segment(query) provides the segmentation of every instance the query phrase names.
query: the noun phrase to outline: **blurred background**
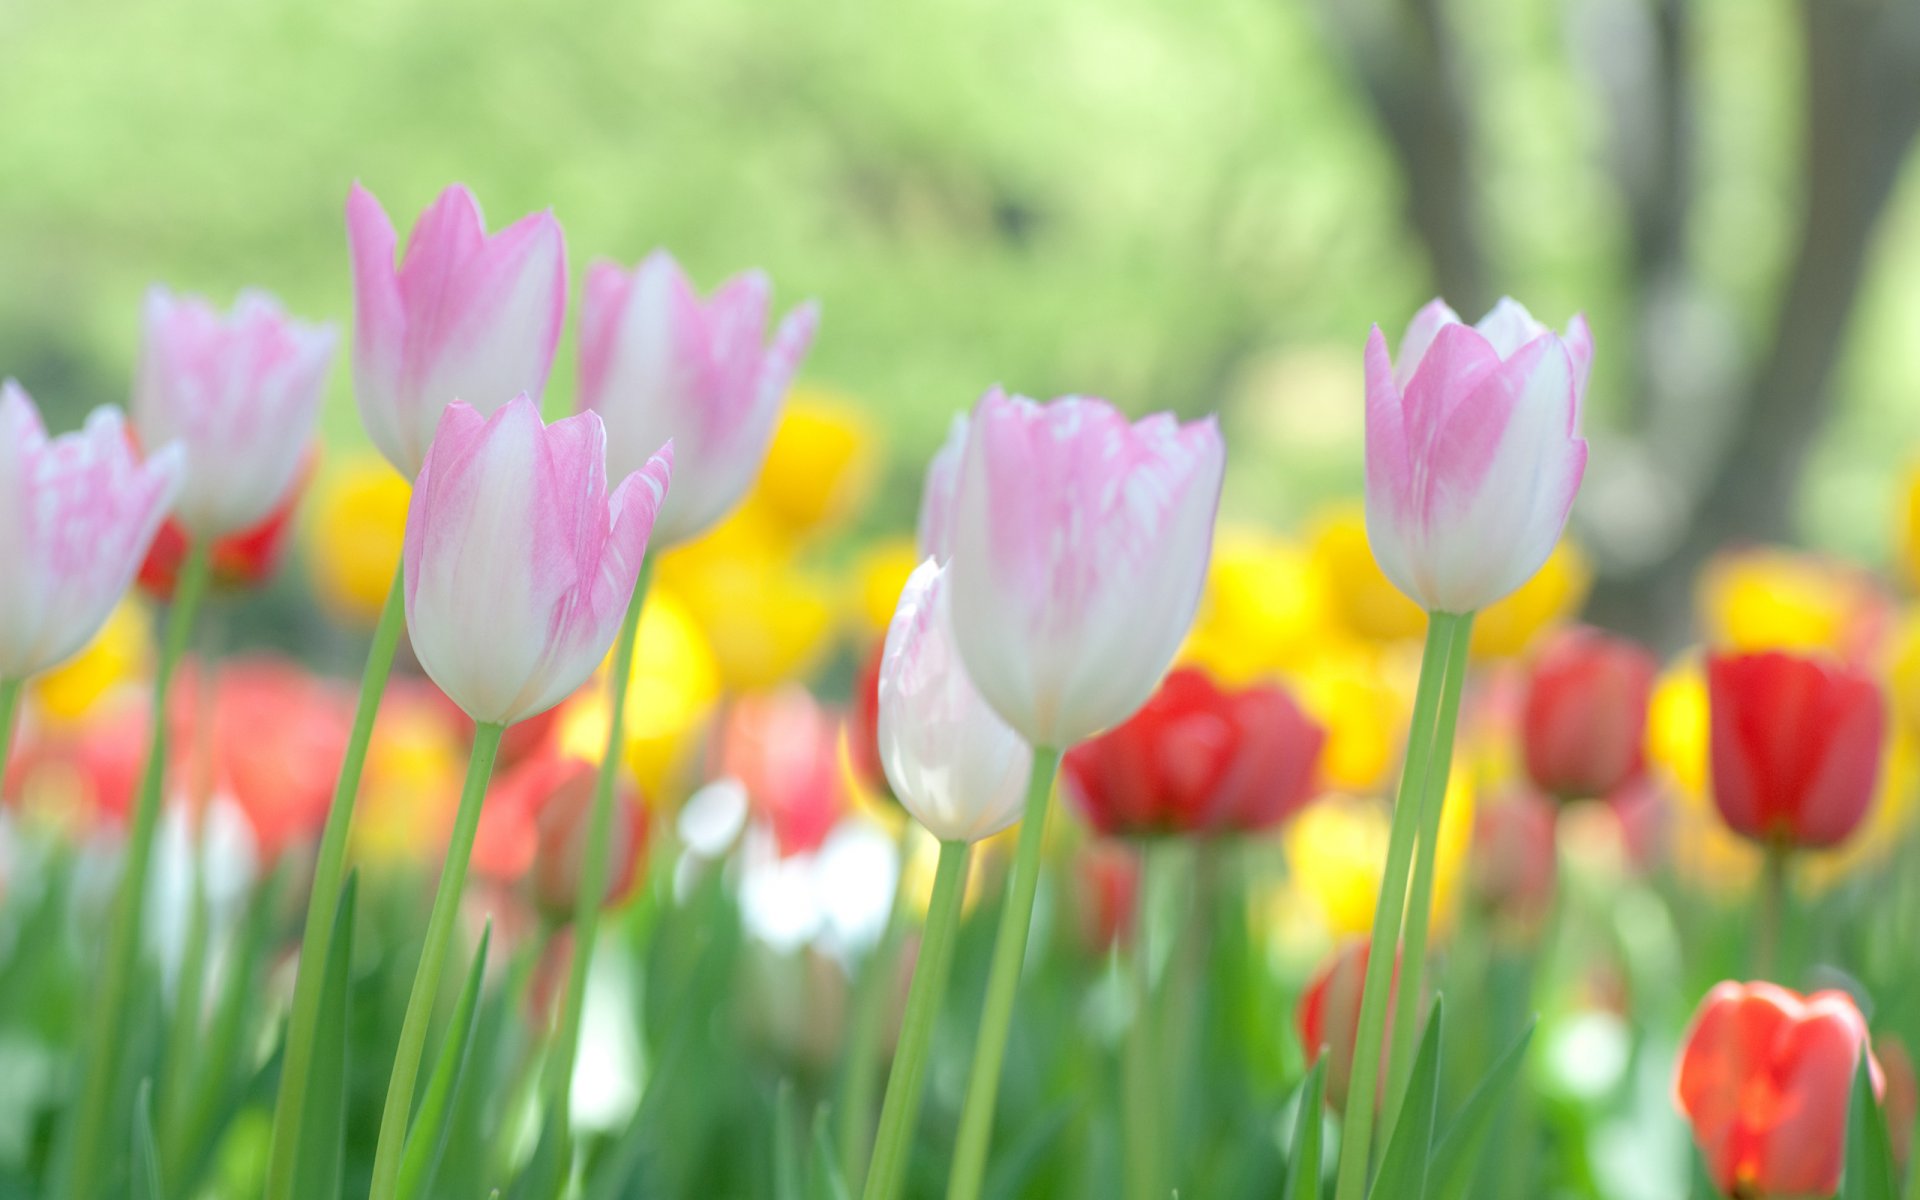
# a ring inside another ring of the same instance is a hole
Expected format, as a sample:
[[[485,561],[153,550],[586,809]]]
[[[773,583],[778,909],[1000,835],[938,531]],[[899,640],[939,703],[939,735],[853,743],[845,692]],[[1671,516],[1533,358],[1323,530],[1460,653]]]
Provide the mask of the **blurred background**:
[[[1507,292],[1554,326],[1583,308],[1596,331],[1592,473],[1576,512],[1576,536],[1597,570],[1591,613],[1671,647],[1686,633],[1686,588],[1709,550],[1727,541],[1796,539],[1884,567],[1896,559],[1896,482],[1912,451],[1920,356],[1920,180],[1909,165],[1920,100],[1920,16],[1911,5],[1858,0],[1449,0],[1203,0],[961,0],[931,7],[727,0],[528,6],[503,0],[346,0],[326,5],[8,0],[0,25],[0,360],[62,424],[127,394],[142,289],[155,280],[226,303],[240,286],[266,286],[303,316],[351,321],[341,205],[354,178],[378,193],[402,228],[448,180],[471,184],[496,225],[548,205],[563,219],[576,281],[588,261],[671,247],[704,286],[754,264],[772,273],[782,303],[819,296],[826,321],[803,378],[854,417],[881,504],[856,506],[856,531],[906,531],[919,472],[954,412],[994,381],[1033,395],[1102,393],[1132,411],[1222,412],[1231,437],[1228,513],[1285,526],[1360,483],[1360,349],[1372,321],[1396,338],[1417,305],[1438,292],[1470,319]],[[320,476],[364,450],[344,360],[335,368]],[[546,403],[571,408],[572,331]]]

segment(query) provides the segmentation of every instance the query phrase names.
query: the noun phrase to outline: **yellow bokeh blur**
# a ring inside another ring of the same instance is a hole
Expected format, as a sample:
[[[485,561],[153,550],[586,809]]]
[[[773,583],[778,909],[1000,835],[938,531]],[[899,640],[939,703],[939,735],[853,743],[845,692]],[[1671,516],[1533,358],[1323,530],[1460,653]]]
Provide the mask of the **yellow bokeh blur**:
[[[322,602],[339,618],[369,625],[378,620],[400,563],[411,485],[377,454],[363,453],[327,468],[309,502],[309,538],[312,575]]]
[[[39,717],[53,724],[78,724],[97,711],[101,703],[128,684],[143,683],[151,669],[154,651],[151,619],[141,603],[129,595],[115,607],[98,633],[73,657],[33,678],[29,693]]]
[[[1317,514],[1311,525],[1310,555],[1324,583],[1334,616],[1354,635],[1371,640],[1389,641],[1418,638],[1425,634],[1426,614],[1396,588],[1380,569],[1373,555],[1366,531],[1364,506],[1357,500],[1328,506]]]
[[[1907,467],[1901,483],[1897,527],[1897,541],[1896,554],[1908,587],[1920,592],[1920,461]]]
[[[1538,572],[1513,593],[1477,614],[1471,636],[1470,650],[1475,658],[1515,658],[1525,654],[1541,634],[1575,616],[1584,604],[1592,583],[1592,568],[1585,555],[1572,543],[1564,540],[1558,543]]]
[[[789,538],[803,538],[832,530],[857,510],[871,494],[879,462],[877,436],[871,420],[854,399],[816,387],[798,386],[791,390],[760,473],[744,504]]]
[[[1887,677],[1890,702],[1896,721],[1909,737],[1920,737],[1920,608],[1912,608],[1903,616],[1892,642],[1887,664]]]
[[[732,694],[760,691],[805,675],[826,651],[835,622],[837,592],[799,560],[798,548],[782,529],[770,525],[753,508],[743,508],[704,536],[659,558],[655,582],[677,595],[700,630],[718,668],[724,689]]]
[[[906,581],[921,560],[916,543],[910,537],[893,537],[876,540],[861,551],[852,569],[850,606],[852,618],[857,629],[870,639],[883,635],[891,619]]]
[[[368,750],[361,795],[352,825],[351,840],[354,857],[373,864],[438,861],[451,823],[466,754],[456,729],[444,708],[428,700],[402,700],[390,695],[383,704]]]
[[[1670,784],[1687,797],[1705,799],[1709,784],[1708,732],[1709,728],[1708,694],[1704,670],[1698,654],[1680,657],[1659,676],[1649,701],[1646,749],[1648,761]]]
[[[1237,687],[1271,675],[1298,669],[1325,639],[1332,611],[1328,591],[1312,553],[1299,544],[1252,527],[1228,526],[1217,532],[1209,573],[1199,611],[1181,655],[1182,660],[1202,667],[1223,683]]]
[[[1389,842],[1391,812],[1384,803],[1346,796],[1328,796],[1306,808],[1287,830],[1285,838],[1295,897],[1279,902],[1286,913],[1313,912],[1334,940],[1367,935],[1371,929]],[[1475,791],[1469,770],[1455,769],[1449,780],[1435,863],[1433,917],[1435,930],[1445,928],[1452,914],[1457,885],[1470,848],[1474,817]]]
[[[1410,712],[1417,668],[1417,654],[1409,647],[1385,647],[1337,638],[1328,640],[1315,655],[1287,678],[1303,708],[1328,731],[1321,758],[1321,776],[1334,790],[1361,793],[1383,791],[1399,758]]]
[[[1759,548],[1726,553],[1716,557],[1700,575],[1698,602],[1705,640],[1712,649],[1747,652],[1776,649],[1797,652],[1823,652],[1854,661],[1872,652],[1891,622],[1891,604],[1859,569],[1814,555],[1778,548]]]

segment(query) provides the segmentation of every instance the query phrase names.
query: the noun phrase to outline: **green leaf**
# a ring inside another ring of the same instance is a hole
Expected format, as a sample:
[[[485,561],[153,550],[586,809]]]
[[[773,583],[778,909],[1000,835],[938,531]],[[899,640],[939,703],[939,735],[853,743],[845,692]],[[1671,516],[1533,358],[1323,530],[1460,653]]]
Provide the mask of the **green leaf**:
[[[835,1146],[832,1141],[827,1113],[824,1108],[816,1113],[813,1130],[813,1143],[811,1161],[811,1186],[810,1193],[812,1200],[852,1200],[849,1188],[841,1173]]]
[[[151,1096],[152,1086],[151,1079],[143,1079],[137,1093],[134,1117],[133,1174],[133,1200],[163,1200],[164,1194],[153,1128]]]
[[[426,1091],[408,1134],[399,1175],[397,1195],[406,1198],[429,1195],[435,1172],[446,1145],[451,1110],[471,1047],[491,933],[491,921],[487,923],[474,953],[469,972],[450,1021]]]
[[[1425,1200],[1438,1094],[1442,1001],[1436,997],[1414,1064],[1401,1109],[1384,1152],[1379,1173],[1369,1194],[1375,1200]]]
[[[1428,1171],[1428,1194],[1432,1200],[1465,1200],[1483,1144],[1505,1099],[1524,1063],[1535,1025],[1531,1020],[1521,1035],[1497,1060],[1444,1131],[1434,1149]]]
[[[296,1200],[333,1200],[343,1193],[341,1184],[348,1074],[347,1059],[352,943],[357,893],[357,871],[349,873],[342,887],[323,976],[319,1015],[315,1029],[309,1095],[300,1132],[294,1192]]]
[[[1897,1174],[1885,1119],[1872,1087],[1864,1051],[1857,1067],[1849,1115],[1845,1174],[1839,1200],[1899,1200],[1895,1181]]]
[[[790,1080],[782,1079],[778,1086],[775,1103],[774,1142],[774,1200],[805,1200],[805,1179],[800,1156],[799,1118],[794,1090]]]
[[[1326,1063],[1324,1057],[1314,1067],[1300,1089],[1294,1136],[1288,1163],[1288,1179],[1284,1200],[1318,1200],[1322,1186],[1322,1140],[1324,1124],[1323,1111]]]
[[[985,1194],[995,1200],[1008,1200],[1029,1194],[1028,1183],[1046,1162],[1046,1152],[1055,1139],[1065,1130],[1077,1110],[1077,1105],[1062,1104],[1044,1112],[1032,1121],[1006,1149],[994,1155],[985,1185]]]

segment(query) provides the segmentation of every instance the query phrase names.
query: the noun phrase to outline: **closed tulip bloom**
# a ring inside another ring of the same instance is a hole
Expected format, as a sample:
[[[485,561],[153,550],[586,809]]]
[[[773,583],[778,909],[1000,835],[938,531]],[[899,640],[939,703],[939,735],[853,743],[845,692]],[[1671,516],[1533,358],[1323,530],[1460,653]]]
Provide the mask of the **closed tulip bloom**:
[[[1564,799],[1604,797],[1632,780],[1641,772],[1648,709],[1658,666],[1652,655],[1636,643],[1585,627],[1572,627],[1553,636],[1537,656],[1529,671],[1521,716],[1523,749],[1527,771],[1540,790]]]
[[[942,840],[978,841],[1019,821],[1033,757],[1029,745],[989,707],[972,684],[954,644],[950,604],[950,569],[929,558],[909,577],[888,631],[880,674],[878,740],[881,760],[896,797],[929,831]]]
[[[10,380],[0,385],[0,564],[0,680],[19,680],[38,673],[77,653],[103,625],[132,580],[180,485],[184,455],[171,444],[141,463],[115,409],[96,409],[81,431],[50,439],[26,391]]]
[[[1345,944],[1320,968],[1300,998],[1295,1015],[1296,1026],[1309,1066],[1319,1062],[1323,1054],[1327,1057],[1325,1099],[1333,1111],[1344,1111],[1352,1076],[1363,990],[1370,949],[1368,941],[1360,940]],[[1397,996],[1398,965],[1396,961],[1389,997],[1386,1023],[1389,1039]],[[1387,1056],[1383,1052],[1379,1070],[1384,1080]]]
[[[199,298],[177,297],[157,286],[147,296],[143,345],[131,408],[131,421],[141,442],[152,447],[176,441],[185,453],[185,471],[173,514],[191,538],[211,539],[245,529],[264,520],[292,490],[303,467],[317,418],[336,339],[331,325],[307,325],[287,316],[269,294],[244,291],[230,315],[220,314]]]
[[[635,468],[657,445],[672,438],[683,479],[663,507],[656,534],[664,544],[678,544],[711,527],[743,498],[765,459],[782,400],[818,325],[818,306],[809,300],[788,313],[767,341],[771,286],[764,273],[749,270],[726,281],[703,301],[670,253],[654,251],[630,273],[609,262],[597,262],[588,270],[581,314],[579,383],[581,408],[599,413],[608,430],[610,468],[616,472]]]
[[[549,210],[531,214],[490,236],[476,198],[462,185],[449,186],[418,218],[396,269],[396,231],[378,200],[356,182],[348,198],[346,219],[354,288],[354,386],[363,422],[375,446],[406,478],[417,475],[444,408],[458,398],[486,417],[520,394],[539,400],[553,363],[566,303],[566,262],[562,228]],[[626,468],[640,470],[644,456]]]
[[[1586,465],[1587,445],[1577,429],[1593,349],[1584,319],[1576,315],[1564,336],[1549,332],[1512,300],[1503,299],[1477,326],[1466,326],[1438,299],[1415,315],[1395,363],[1377,326],[1366,349],[1366,507],[1369,541],[1383,571],[1401,591],[1430,612],[1474,613],[1514,591],[1542,566],[1561,535]]]
[[[961,461],[968,441],[969,421],[967,414],[959,413],[952,418],[947,438],[930,461],[925,475],[917,526],[917,543],[920,553],[944,562],[952,556],[953,501],[958,482]]]
[[[1885,738],[1885,705],[1879,684],[1862,672],[1784,653],[1715,656],[1708,664],[1709,750],[1714,799],[1721,816],[1735,832],[1761,843],[1802,847],[1828,847],[1841,843],[1861,824],[1872,802]]]
[[[1122,724],[1072,750],[1063,760],[1067,791],[1096,830],[1109,835],[1212,834],[1255,832],[1279,824],[1314,797],[1319,756],[1327,735],[1282,688],[1265,683],[1232,690],[1222,688],[1205,671],[1183,667],[1172,672],[1142,708]]]
[[[1806,998],[1770,982],[1717,984],[1703,1001],[1684,1040],[1675,1080],[1675,1102],[1689,1121],[1714,1185],[1726,1196],[1749,1200],[1832,1196],[1841,1182],[1851,1090],[1861,1056],[1866,1053],[1875,1094],[1885,1094],[1884,1074],[1868,1050],[1868,1027],[1852,999],[1841,991],[1823,991]]]
[[[1069,396],[1044,405],[993,389],[973,412],[953,503],[952,598],[956,641],[970,677],[985,699],[1032,745],[1066,748],[1127,718],[1151,695],[1194,619],[1206,573],[1224,466],[1224,445],[1213,418],[1183,426],[1163,412],[1132,423],[1103,400]]]
[[[585,682],[607,653],[622,621],[672,469],[672,447],[667,446],[608,493],[605,476],[604,434],[598,417],[589,412],[544,426],[532,401],[521,395],[488,418],[459,401],[447,407],[416,480],[408,512],[403,558],[405,610],[412,643],[424,670],[445,693],[477,722],[509,723],[543,712]]]

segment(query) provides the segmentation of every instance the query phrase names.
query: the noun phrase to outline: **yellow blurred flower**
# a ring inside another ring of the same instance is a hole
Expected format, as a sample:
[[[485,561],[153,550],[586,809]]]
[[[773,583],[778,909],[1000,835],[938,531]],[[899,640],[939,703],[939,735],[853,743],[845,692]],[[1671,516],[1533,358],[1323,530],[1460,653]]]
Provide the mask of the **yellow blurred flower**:
[[[1202,667],[1225,684],[1239,686],[1269,675],[1298,668],[1304,658],[1324,640],[1332,614],[1328,590],[1313,556],[1298,544],[1254,528],[1229,526],[1217,533],[1203,600],[1181,656],[1185,661]]]
[[[1285,838],[1293,885],[1336,940],[1370,934],[1387,852],[1392,814],[1382,802],[1332,795],[1308,807],[1287,830]],[[1449,781],[1438,843],[1433,910],[1435,929],[1444,928],[1450,920],[1473,829],[1474,791],[1468,770],[1454,770]]]
[[[139,602],[128,596],[117,605],[95,637],[73,657],[34,678],[29,693],[39,716],[57,725],[83,722],[106,699],[129,683],[143,682],[152,668],[153,636],[148,614]]]
[[[1405,651],[1340,639],[1327,642],[1288,679],[1303,707],[1328,730],[1321,758],[1321,772],[1334,790],[1365,793],[1383,790],[1399,757],[1411,706],[1415,662]]]
[[[751,509],[740,510],[702,538],[660,556],[655,584],[672,590],[701,629],[727,691],[737,693],[763,690],[805,674],[826,648],[835,621],[834,591],[799,564],[795,543]]]
[[[626,761],[645,797],[656,803],[674,803],[681,798],[677,786],[721,693],[720,669],[691,613],[671,590],[655,584],[648,592],[639,627],[626,701],[624,738]],[[560,751],[597,761],[606,745],[608,709],[604,675],[566,702],[557,720],[556,737]]]
[[[799,538],[829,530],[857,509],[871,493],[877,466],[876,436],[870,420],[849,398],[821,389],[799,385],[791,390],[762,469],[745,503],[790,537]]]
[[[309,529],[313,578],[322,601],[339,617],[367,624],[376,621],[384,605],[401,558],[410,486],[380,455],[365,453],[346,459],[325,472],[310,502]]]
[[[890,622],[906,580],[921,560],[916,544],[911,537],[892,537],[870,544],[861,551],[852,569],[852,610],[858,628],[867,637],[876,638],[883,634]]]
[[[1680,792],[1690,798],[1705,799],[1709,784],[1708,735],[1709,727],[1708,692],[1704,670],[1699,655],[1687,655],[1675,661],[1659,677],[1649,702],[1646,751],[1649,764]]]
[[[1328,506],[1312,521],[1311,556],[1325,585],[1334,614],[1355,636],[1385,641],[1420,638],[1426,630],[1426,615],[1388,580],[1375,561],[1366,532],[1364,506],[1356,500]]]
[[[1708,644],[1715,649],[1743,652],[1773,649],[1834,654],[1853,662],[1872,654],[1887,633],[1892,617],[1891,603],[1861,570],[1820,556],[1778,548],[1762,548],[1721,554],[1702,573],[1699,590],[1700,614]]]
[[[1893,640],[1887,670],[1890,700],[1895,718],[1909,736],[1920,736],[1920,608],[1914,608],[1905,615]]]
[[[1900,494],[1896,552],[1909,588],[1920,590],[1920,461],[1908,466],[1902,481]]]
[[[1471,651],[1475,658],[1511,658],[1523,655],[1541,634],[1575,615],[1584,604],[1592,581],[1592,569],[1584,554],[1573,543],[1563,540],[1557,545],[1539,571],[1516,591],[1485,609],[1476,618],[1471,637]]]
[[[437,861],[451,824],[466,755],[460,734],[446,707],[425,695],[389,695],[383,701],[369,746],[362,790],[350,833],[355,857],[374,863]]]

